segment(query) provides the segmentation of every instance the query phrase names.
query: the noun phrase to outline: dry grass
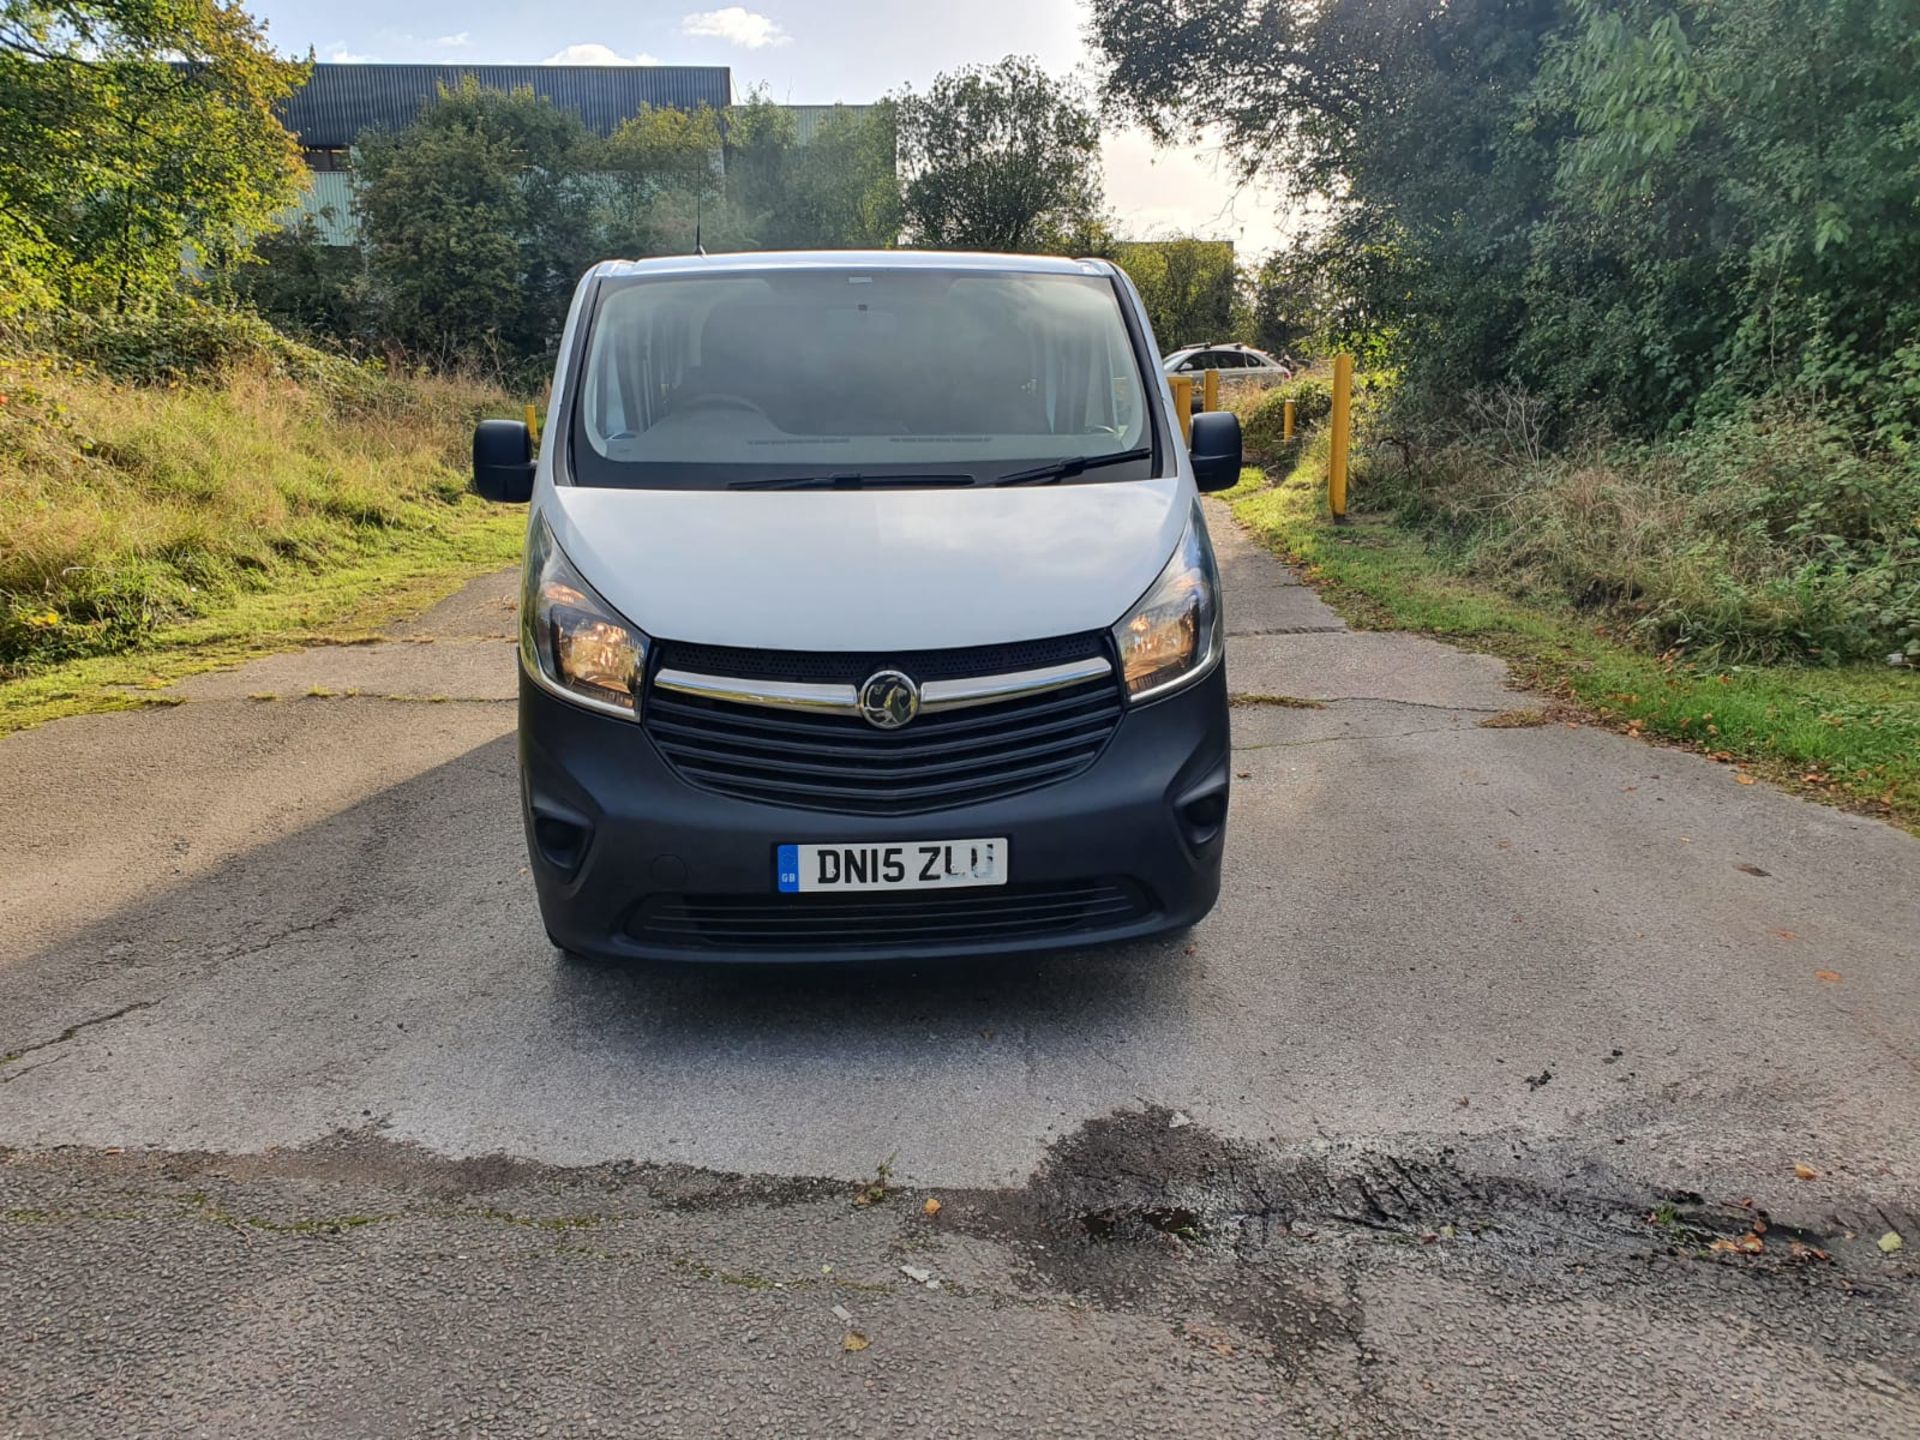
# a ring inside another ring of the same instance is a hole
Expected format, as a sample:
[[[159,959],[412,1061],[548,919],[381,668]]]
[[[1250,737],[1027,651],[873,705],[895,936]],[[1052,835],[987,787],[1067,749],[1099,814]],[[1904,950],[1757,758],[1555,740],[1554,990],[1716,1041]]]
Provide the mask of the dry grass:
[[[210,614],[246,595],[274,589],[425,543],[454,530],[477,503],[464,497],[470,427],[479,414],[511,412],[511,398],[487,386],[451,379],[373,379],[344,388],[293,379],[262,366],[244,366],[207,383],[150,387],[119,383],[61,357],[30,354],[0,357],[0,677],[17,676],[59,661],[135,648],[168,626]]]
[[[1360,504],[1421,530],[1457,571],[1525,599],[1568,604],[1652,653],[1669,651],[1746,662],[1880,660],[1903,649],[1920,661],[1920,468],[1910,458],[1861,452],[1846,437],[1804,416],[1761,416],[1718,424],[1661,445],[1590,444],[1550,453],[1523,396],[1494,391],[1463,407],[1456,432],[1404,454],[1378,443],[1368,449],[1357,487]]]

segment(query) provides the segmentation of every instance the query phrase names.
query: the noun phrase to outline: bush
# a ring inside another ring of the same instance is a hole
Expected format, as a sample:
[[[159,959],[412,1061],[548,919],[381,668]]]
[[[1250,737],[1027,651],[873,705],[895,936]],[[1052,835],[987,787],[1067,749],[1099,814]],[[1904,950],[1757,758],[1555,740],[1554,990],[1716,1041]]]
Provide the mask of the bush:
[[[1460,409],[1453,431],[1394,465],[1372,446],[1358,498],[1434,535],[1462,569],[1518,595],[1556,600],[1599,613],[1624,634],[1655,651],[1677,649],[1731,660],[1836,662],[1920,653],[1920,471],[1913,458],[1862,450],[1839,425],[1802,414],[1752,411],[1698,427],[1680,440],[1658,443],[1589,442],[1562,453],[1547,449],[1540,406],[1515,391],[1477,393]]]
[[[1241,413],[1244,444],[1254,454],[1279,455],[1284,451],[1284,409],[1286,402],[1293,401],[1295,408],[1295,443],[1299,441],[1302,432],[1323,422],[1331,413],[1332,393],[1330,384],[1324,377],[1303,376],[1245,397],[1245,409],[1237,402],[1234,408]]]
[[[59,351],[83,361],[112,378],[144,385],[211,379],[240,367],[263,368],[302,381],[341,380],[357,368],[352,362],[287,338],[254,313],[178,298],[154,313],[121,314],[66,311],[49,321],[44,335]]]

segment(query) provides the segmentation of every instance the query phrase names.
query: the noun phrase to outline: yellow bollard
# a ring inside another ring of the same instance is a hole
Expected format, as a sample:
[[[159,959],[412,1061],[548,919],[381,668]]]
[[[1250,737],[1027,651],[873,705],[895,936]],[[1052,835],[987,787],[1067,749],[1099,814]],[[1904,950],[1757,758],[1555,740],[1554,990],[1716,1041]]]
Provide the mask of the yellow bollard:
[[[1218,371],[1210,369],[1204,372],[1202,410],[1210,412],[1220,409],[1219,401],[1220,375]]]
[[[1293,399],[1283,401],[1283,443],[1291,443],[1294,434],[1295,416],[1295,407]]]
[[[1183,440],[1191,444],[1191,409],[1193,382],[1189,377],[1177,376],[1171,378],[1171,387],[1176,411]]]
[[[1344,353],[1335,357],[1333,385],[1328,483],[1330,509],[1336,521],[1346,518],[1351,415],[1351,398],[1353,357]]]
[[[525,422],[530,434],[533,449],[537,453],[539,446],[539,425],[536,405],[529,403],[524,408]]]

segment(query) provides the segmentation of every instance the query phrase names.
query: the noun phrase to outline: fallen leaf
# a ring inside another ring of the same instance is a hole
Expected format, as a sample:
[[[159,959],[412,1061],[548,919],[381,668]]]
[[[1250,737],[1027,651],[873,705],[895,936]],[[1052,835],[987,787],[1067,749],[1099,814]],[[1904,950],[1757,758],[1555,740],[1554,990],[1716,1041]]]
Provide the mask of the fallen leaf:
[[[1803,1181],[1810,1181],[1818,1178],[1818,1173],[1814,1168],[1803,1163],[1796,1163],[1793,1168],[1796,1178]]]
[[[1904,1242],[1898,1232],[1889,1231],[1878,1240],[1878,1246],[1883,1253],[1891,1254],[1901,1249]]]
[[[1194,955],[1197,951],[1197,944],[1190,943],[1185,948],[1185,954],[1190,955]]]
[[[1743,873],[1760,878],[1769,878],[1770,872],[1756,865],[1748,863],[1737,863],[1733,868]]]
[[[930,1218],[938,1215],[942,1208],[942,1203],[939,1199],[930,1197],[925,1202],[922,1208],[925,1215]]]
[[[1815,979],[1824,983],[1839,983],[1842,979],[1841,973],[1830,970],[1822,969],[1815,972]]]
[[[1737,783],[1744,785],[1752,785],[1757,783],[1755,777],[1749,774],[1743,773],[1736,773],[1735,778]]]
[[[1782,940],[1789,941],[1796,941],[1800,938],[1796,932],[1781,928],[1771,928],[1769,933]]]
[[[865,1335],[859,1332],[849,1330],[843,1337],[842,1343],[843,1351],[850,1352],[858,1352],[868,1348],[871,1342]]]

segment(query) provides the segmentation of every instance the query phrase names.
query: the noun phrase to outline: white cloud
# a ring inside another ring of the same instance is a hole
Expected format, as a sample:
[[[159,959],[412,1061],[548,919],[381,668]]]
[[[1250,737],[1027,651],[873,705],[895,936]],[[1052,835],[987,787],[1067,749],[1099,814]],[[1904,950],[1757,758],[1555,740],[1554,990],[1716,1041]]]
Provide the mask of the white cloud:
[[[436,47],[447,48],[464,48],[471,44],[470,32],[462,31],[456,33],[439,37],[432,42]]]
[[[747,49],[757,49],[791,43],[791,38],[773,19],[736,5],[710,11],[690,13],[683,18],[681,29],[685,35],[720,39]]]
[[[374,57],[349,51],[343,43],[335,43],[325,49],[325,59],[331,63],[351,64],[370,63]]]
[[[643,52],[629,57],[621,55],[608,46],[600,43],[576,43],[568,46],[544,59],[541,63],[547,65],[654,65],[660,63],[656,58]]]

